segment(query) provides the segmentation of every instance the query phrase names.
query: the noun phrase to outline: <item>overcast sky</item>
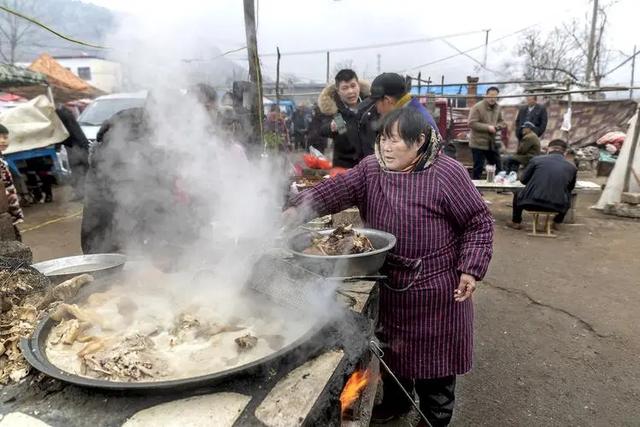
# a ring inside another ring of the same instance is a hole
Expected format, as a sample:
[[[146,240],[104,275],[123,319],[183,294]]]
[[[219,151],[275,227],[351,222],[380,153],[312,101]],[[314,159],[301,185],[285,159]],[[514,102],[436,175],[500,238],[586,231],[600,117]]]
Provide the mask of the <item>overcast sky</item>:
[[[278,45],[282,53],[281,72],[295,74],[305,79],[324,81],[326,70],[326,54],[286,56],[287,52],[329,49],[377,44],[471,32],[467,35],[447,39],[451,46],[441,40],[331,54],[331,70],[337,63],[352,60],[355,69],[366,78],[372,78],[377,72],[377,59],[380,54],[380,70],[403,72],[415,75],[419,72],[439,82],[443,74],[446,82],[463,81],[467,75],[474,74],[475,61],[460,55],[425,67],[418,66],[457,54],[455,48],[466,50],[483,44],[485,35],[482,30],[490,29],[487,68],[499,72],[505,60],[512,58],[518,35],[510,35],[526,27],[535,26],[544,32],[573,17],[584,17],[593,4],[586,0],[542,0],[523,2],[488,0],[480,2],[456,1],[430,2],[423,0],[306,0],[256,0],[258,7],[258,41],[260,53],[273,53]],[[196,0],[182,0],[177,7],[154,0],[90,0],[95,4],[136,15],[149,22],[162,22],[165,30],[179,34],[189,32],[216,45],[223,51],[245,46],[242,4],[241,0],[218,0],[206,3]],[[640,3],[634,0],[620,0],[610,8],[607,41],[610,48],[632,54],[634,43],[640,45],[640,33],[637,20],[640,15]],[[611,76],[609,83],[630,83],[630,63]],[[263,73],[275,76],[275,57],[263,57]],[[245,52],[229,55],[240,64],[246,67]],[[483,61],[484,49],[480,48],[469,54],[478,61]],[[499,79],[505,76],[484,70],[484,79]],[[620,52],[612,58],[612,66],[625,59]],[[640,74],[636,70],[636,83]]]

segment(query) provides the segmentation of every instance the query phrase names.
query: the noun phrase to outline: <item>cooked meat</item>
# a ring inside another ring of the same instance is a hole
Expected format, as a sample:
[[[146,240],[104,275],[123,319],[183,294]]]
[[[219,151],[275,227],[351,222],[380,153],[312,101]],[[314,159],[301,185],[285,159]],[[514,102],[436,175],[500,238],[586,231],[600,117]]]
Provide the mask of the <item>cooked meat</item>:
[[[352,225],[340,226],[334,230],[331,234],[324,236],[320,235],[313,237],[312,244],[309,248],[305,249],[304,253],[312,255],[319,255],[330,256],[354,254],[369,252],[374,250],[373,246],[367,237],[353,230]]]
[[[249,334],[247,334],[247,335],[236,338],[235,341],[238,346],[240,351],[244,351],[248,350],[252,348],[257,344],[258,338]]]

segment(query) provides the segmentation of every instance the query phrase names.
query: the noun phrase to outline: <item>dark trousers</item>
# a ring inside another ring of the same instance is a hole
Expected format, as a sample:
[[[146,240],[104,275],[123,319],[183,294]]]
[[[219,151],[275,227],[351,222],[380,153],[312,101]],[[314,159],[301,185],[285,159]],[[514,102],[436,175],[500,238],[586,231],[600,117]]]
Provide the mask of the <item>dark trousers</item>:
[[[509,173],[513,171],[514,172],[518,172],[519,169],[521,164],[518,160],[514,159],[512,156],[508,156],[505,160],[504,164],[506,173]]]
[[[512,222],[520,224],[522,221],[522,214],[524,210],[529,210],[545,212],[553,212],[553,210],[548,209],[548,208],[532,204],[526,204],[522,205],[518,204],[518,193],[514,191],[513,203]],[[555,216],[553,221],[558,224],[563,223],[566,213],[559,213]]]
[[[431,379],[415,379],[415,380],[400,378],[400,381],[405,389],[411,394],[415,390],[420,402],[420,408],[422,412],[427,418],[433,427],[442,427],[447,426],[450,422],[453,414],[455,399],[455,393],[456,375],[447,377]],[[398,409],[398,413],[408,412],[412,406],[405,395],[393,379],[387,376],[383,376],[383,405]]]
[[[472,148],[473,164],[472,178],[475,180],[480,179],[485,166],[485,162],[490,165],[496,165],[496,174],[502,170],[500,156],[498,152],[491,150],[484,150]]]

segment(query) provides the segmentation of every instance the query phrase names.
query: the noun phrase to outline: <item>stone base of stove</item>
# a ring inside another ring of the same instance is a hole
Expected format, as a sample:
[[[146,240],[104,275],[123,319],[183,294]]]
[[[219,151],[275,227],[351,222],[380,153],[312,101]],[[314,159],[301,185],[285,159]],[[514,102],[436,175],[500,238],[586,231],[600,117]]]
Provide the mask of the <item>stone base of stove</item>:
[[[37,374],[28,376],[21,383],[0,388],[0,414],[6,414],[7,423],[26,415],[33,417],[34,426],[92,426],[152,426],[173,424],[195,426],[316,426],[341,426],[339,396],[346,380],[361,359],[351,351],[322,342],[318,348],[301,349],[301,353],[293,355],[261,372],[236,379],[223,384],[186,392],[169,392],[140,395],[108,392],[77,387]],[[354,324],[358,319],[366,319],[365,323],[374,324],[377,313],[377,287],[375,283],[363,281],[341,284],[339,299],[351,309]],[[5,425],[0,419],[0,427],[14,427],[15,423]],[[349,336],[341,336],[341,342],[350,342]],[[370,335],[372,328],[360,333]],[[305,354],[314,354],[311,358]]]

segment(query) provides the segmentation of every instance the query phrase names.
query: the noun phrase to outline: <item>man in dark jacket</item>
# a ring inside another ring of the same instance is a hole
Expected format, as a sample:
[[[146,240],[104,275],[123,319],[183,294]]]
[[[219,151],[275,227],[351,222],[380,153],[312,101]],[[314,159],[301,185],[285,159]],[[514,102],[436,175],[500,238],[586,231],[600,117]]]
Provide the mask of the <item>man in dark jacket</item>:
[[[361,101],[369,96],[369,86],[363,82],[359,81],[355,71],[348,69],[343,69],[336,74],[335,83],[328,86],[322,91],[318,99],[318,106],[322,115],[319,135],[326,138],[331,138],[334,144],[333,167],[351,168],[358,164],[360,160],[373,152],[373,141],[368,144],[360,138],[359,129],[359,117],[358,106]],[[370,153],[367,146],[371,146]]]
[[[571,163],[564,159],[564,155],[567,149],[567,143],[561,140],[554,140],[549,143],[547,155],[534,157],[529,163],[523,174],[521,182],[526,185],[524,189],[514,194],[512,220],[506,224],[510,227],[516,229],[521,229],[522,215],[523,210],[557,212],[554,221],[554,227],[562,222],[571,205],[571,194],[576,184],[577,168]]]
[[[61,105],[56,109],[56,113],[70,135],[66,140],[62,142],[66,147],[69,161],[69,165],[72,173],[71,178],[71,184],[74,190],[74,199],[82,199],[84,196],[84,191],[86,175],[89,167],[89,143],[72,112]]]
[[[505,169],[507,173],[514,172],[518,172],[520,166],[526,167],[533,157],[540,155],[541,151],[541,147],[539,137],[534,133],[535,125],[530,122],[525,122],[522,130],[523,136],[518,146],[516,154],[508,156],[505,160]]]
[[[439,132],[439,130],[435,121],[427,109],[420,103],[418,98],[413,98],[409,92],[409,85],[406,79],[397,73],[383,73],[375,78],[371,86],[371,99],[374,100],[377,111],[381,116],[397,108],[410,108],[415,109],[420,112],[432,128]]]
[[[547,126],[547,112],[545,106],[537,103],[537,96],[526,96],[527,105],[521,107],[516,118],[516,135],[519,141],[523,139],[522,127],[525,122],[530,122],[535,126],[533,130],[536,135],[540,138],[544,133]]]

